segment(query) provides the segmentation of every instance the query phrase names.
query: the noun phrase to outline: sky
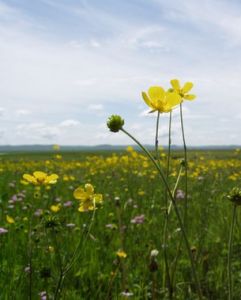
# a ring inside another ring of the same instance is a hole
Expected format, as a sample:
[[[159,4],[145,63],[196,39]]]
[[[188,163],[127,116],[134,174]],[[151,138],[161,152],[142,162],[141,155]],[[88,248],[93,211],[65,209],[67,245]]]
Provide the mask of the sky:
[[[239,93],[241,82],[241,0],[120,0],[0,0],[0,145],[39,144],[82,145],[115,144],[132,144],[129,138],[122,133],[111,133],[106,126],[106,120],[112,114],[119,114],[125,119],[125,128],[144,144],[154,144],[156,114],[148,114],[149,109],[141,97],[141,91],[147,91],[149,87],[157,85],[168,89],[172,78],[178,78],[183,85],[187,80],[195,83],[192,91],[197,97],[195,101],[184,101],[183,107],[186,141],[188,145],[220,145],[241,144],[241,97]],[[173,113],[172,144],[182,144],[179,110],[175,109]],[[159,143],[164,146],[167,142],[168,128],[168,114],[161,114]]]

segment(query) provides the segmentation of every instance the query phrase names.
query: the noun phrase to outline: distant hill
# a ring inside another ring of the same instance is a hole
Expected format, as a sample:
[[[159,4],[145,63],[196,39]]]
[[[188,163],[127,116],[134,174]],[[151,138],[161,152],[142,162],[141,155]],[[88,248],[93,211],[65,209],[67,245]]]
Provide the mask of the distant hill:
[[[114,145],[102,144],[104,145],[86,146],[88,145],[76,146],[71,145],[65,146],[60,146],[60,151],[66,151],[70,152],[85,151],[91,152],[100,151],[122,151],[126,149],[127,145]],[[53,145],[2,145],[0,148],[0,153],[19,152],[54,152]],[[223,145],[219,146],[215,145],[208,146],[204,145],[202,146],[188,146],[188,150],[230,150],[238,148],[241,148],[241,145]],[[179,145],[172,145],[172,149],[178,150],[184,148]],[[153,150],[155,146],[149,145],[145,145],[149,150]],[[135,150],[139,150],[139,147],[136,145],[131,145]]]

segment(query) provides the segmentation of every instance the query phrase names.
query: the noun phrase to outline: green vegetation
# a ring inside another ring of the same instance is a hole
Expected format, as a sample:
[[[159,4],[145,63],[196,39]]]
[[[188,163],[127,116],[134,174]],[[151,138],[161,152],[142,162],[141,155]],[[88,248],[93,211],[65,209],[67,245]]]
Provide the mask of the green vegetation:
[[[163,241],[166,207],[166,191],[161,182],[157,172],[144,154],[130,149],[116,153],[104,152],[89,153],[79,152],[56,152],[8,154],[0,156],[0,228],[0,288],[1,292],[0,299],[52,299],[149,299],[197,299],[197,291],[193,281],[188,257],[180,230],[178,221],[173,211],[169,214],[168,232],[165,245]],[[230,227],[232,219],[233,203],[227,200],[227,195],[233,187],[240,186],[241,164],[240,151],[193,151],[188,152],[188,207],[186,228],[204,299],[227,299],[228,295],[228,246]],[[90,183],[95,187],[95,192],[103,195],[103,204],[93,211],[78,212],[79,201],[74,198],[73,191],[80,186],[84,187],[85,183]],[[231,265],[233,285],[233,299],[239,299],[241,291],[241,251],[239,226],[234,226]],[[55,184],[36,185],[23,183],[23,174],[31,174],[35,171],[43,171],[49,174],[56,173],[59,177]],[[182,151],[174,151],[171,155],[171,163],[169,180],[170,186],[174,187],[183,155]],[[184,200],[185,175],[183,170],[175,195],[176,202],[183,217],[185,210]],[[165,171],[167,152],[160,151],[161,168]],[[172,283],[168,282],[164,257],[165,248]],[[240,224],[240,210],[237,206],[235,224]],[[170,296],[170,283],[172,291]]]

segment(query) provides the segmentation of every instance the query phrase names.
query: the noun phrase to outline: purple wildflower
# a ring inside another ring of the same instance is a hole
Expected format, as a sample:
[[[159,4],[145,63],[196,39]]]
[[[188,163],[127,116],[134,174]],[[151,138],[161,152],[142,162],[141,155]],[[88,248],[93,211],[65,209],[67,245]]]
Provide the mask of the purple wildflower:
[[[0,235],[3,234],[7,233],[9,231],[7,229],[3,228],[0,227]]]
[[[134,224],[140,224],[144,223],[145,219],[145,215],[143,213],[142,215],[136,216],[131,220],[131,223]]]

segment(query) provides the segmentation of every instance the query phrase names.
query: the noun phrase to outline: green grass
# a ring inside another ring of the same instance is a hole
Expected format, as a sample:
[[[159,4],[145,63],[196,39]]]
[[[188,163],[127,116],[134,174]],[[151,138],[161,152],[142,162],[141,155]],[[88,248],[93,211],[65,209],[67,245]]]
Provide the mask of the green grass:
[[[144,155],[139,153],[134,157],[126,152],[120,152],[113,156],[111,152],[84,153],[72,152],[61,153],[63,159],[57,159],[54,153],[17,153],[2,155],[0,159],[0,227],[7,229],[8,233],[0,235],[0,299],[29,299],[31,294],[32,299],[40,299],[39,293],[46,291],[48,299],[54,299],[62,265],[63,268],[68,265],[76,247],[81,239],[80,255],[64,278],[61,292],[55,299],[127,299],[120,293],[125,292],[133,293],[132,299],[169,299],[165,275],[163,251],[163,232],[165,213],[165,190],[154,168],[146,159]],[[226,194],[235,186],[240,186],[241,164],[240,153],[233,151],[192,151],[188,152],[189,163],[188,196],[188,212],[187,231],[201,284],[204,299],[228,299],[227,264],[228,242],[232,209],[232,204],[226,198]],[[190,268],[190,264],[174,212],[172,212],[169,219],[167,248],[168,260],[171,270],[180,244],[180,251],[173,283],[173,299],[198,299]],[[92,223],[92,212],[78,213],[78,201],[73,198],[73,189],[88,182],[94,185],[96,193],[102,193],[104,198],[103,207],[96,210]],[[238,208],[235,230],[232,263],[232,271],[234,282],[234,299],[240,299],[241,289],[241,250],[240,213]],[[49,190],[43,187],[37,195],[34,186],[21,184],[22,175],[37,170],[58,174],[60,178]],[[178,168],[183,155],[181,151],[174,151],[172,157],[170,183],[173,188],[176,178],[175,172]],[[157,249],[159,253],[155,260],[158,269],[153,273],[150,254],[153,249]],[[133,217],[145,214],[144,224],[132,224]],[[55,213],[50,210],[50,206],[58,202],[62,205],[60,211]],[[120,259],[115,253],[122,247],[128,257]],[[184,205],[183,200],[177,200],[178,206],[183,216]],[[15,224],[6,223],[6,214],[14,218]],[[178,188],[184,190],[184,176],[182,176]],[[39,217],[34,215],[37,209],[42,209],[43,214]],[[166,157],[162,157],[162,166],[165,170]],[[63,206],[67,201],[72,201],[72,207]],[[74,224],[74,227],[67,227],[66,224]],[[235,173],[235,178],[229,178]],[[31,277],[29,270],[31,264]]]

